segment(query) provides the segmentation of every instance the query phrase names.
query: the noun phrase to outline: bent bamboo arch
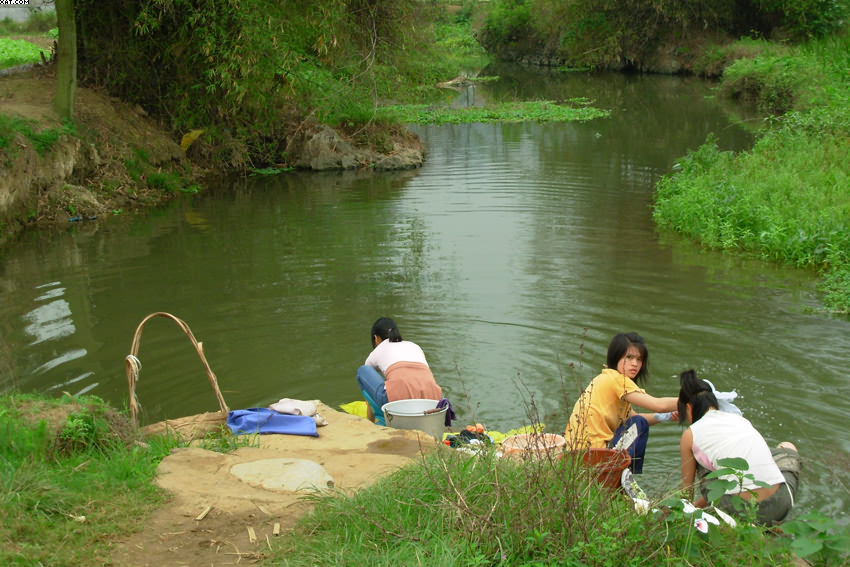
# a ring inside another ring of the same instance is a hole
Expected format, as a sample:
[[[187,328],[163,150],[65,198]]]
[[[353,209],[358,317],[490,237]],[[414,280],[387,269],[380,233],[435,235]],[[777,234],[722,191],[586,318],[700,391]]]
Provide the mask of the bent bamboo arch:
[[[178,324],[178,325],[189,338],[198,353],[218,402],[222,413],[226,414],[230,411],[224,400],[218,385],[217,379],[205,357],[202,343],[197,341],[188,325],[181,319],[169,313],[163,312],[155,312],[144,318],[138,326],[134,335],[129,355],[125,357],[125,367],[128,380],[129,394],[130,416],[135,426],[138,427],[138,416],[140,405],[135,391],[141,369],[141,364],[138,358],[139,345],[143,328],[147,321],[155,317],[164,317],[169,318]]]

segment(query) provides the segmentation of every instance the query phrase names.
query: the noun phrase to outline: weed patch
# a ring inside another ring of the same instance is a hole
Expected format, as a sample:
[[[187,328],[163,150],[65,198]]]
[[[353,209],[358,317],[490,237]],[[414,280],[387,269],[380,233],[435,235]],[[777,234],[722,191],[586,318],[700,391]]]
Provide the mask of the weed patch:
[[[0,38],[0,69],[12,67],[29,63],[36,63],[41,61],[42,56],[48,58],[50,53],[30,42],[23,40],[14,40],[7,38]]]
[[[77,131],[73,122],[67,121],[59,128],[51,128],[37,129],[37,121],[0,114],[0,150],[4,150],[14,155],[18,149],[12,143],[16,134],[20,134],[30,141],[38,154],[42,156],[51,150],[63,135],[77,136]]]
[[[756,565],[788,564],[787,550],[772,550],[761,532],[717,528],[704,535],[694,527],[694,517],[677,509],[661,508],[644,516],[636,512],[631,498],[600,486],[580,460],[556,455],[524,459],[500,458],[490,449],[470,454],[443,448],[355,495],[317,496],[316,511],[304,520],[298,530],[271,554],[270,561],[284,565],[500,565],[511,566],[556,565],[560,566],[674,564],[733,565],[739,562]],[[725,550],[718,559],[716,549]]]

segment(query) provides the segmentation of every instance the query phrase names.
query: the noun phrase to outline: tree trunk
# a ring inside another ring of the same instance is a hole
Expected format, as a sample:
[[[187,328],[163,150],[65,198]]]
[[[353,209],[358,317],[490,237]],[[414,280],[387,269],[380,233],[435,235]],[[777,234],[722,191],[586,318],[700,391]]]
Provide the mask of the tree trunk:
[[[73,119],[73,113],[77,80],[77,37],[74,4],[73,0],[56,0],[55,4],[58,23],[59,33],[57,52],[57,88],[54,106],[61,119]]]

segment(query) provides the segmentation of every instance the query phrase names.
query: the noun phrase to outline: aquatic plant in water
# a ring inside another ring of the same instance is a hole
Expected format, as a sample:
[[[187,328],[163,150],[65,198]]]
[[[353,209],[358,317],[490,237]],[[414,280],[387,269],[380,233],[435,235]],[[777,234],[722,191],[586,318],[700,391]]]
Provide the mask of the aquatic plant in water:
[[[427,105],[399,105],[380,108],[377,112],[381,118],[406,123],[428,124],[506,122],[529,122],[586,121],[609,116],[610,111],[592,107],[584,103],[575,105],[561,104],[551,101],[529,101],[504,103],[483,107],[465,107],[461,108],[439,107]]]

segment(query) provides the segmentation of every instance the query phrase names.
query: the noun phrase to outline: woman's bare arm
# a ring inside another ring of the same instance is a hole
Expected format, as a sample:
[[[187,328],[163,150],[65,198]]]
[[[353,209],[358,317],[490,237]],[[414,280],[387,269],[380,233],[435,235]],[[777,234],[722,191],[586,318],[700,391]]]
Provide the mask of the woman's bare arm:
[[[689,499],[693,499],[694,487],[694,482],[696,474],[696,461],[693,454],[693,437],[691,429],[686,429],[681,438],[680,443],[681,473],[681,486],[686,492]],[[694,502],[694,506],[702,508],[707,505],[707,500],[701,496]]]
[[[675,411],[677,408],[678,397],[668,397],[658,398],[642,392],[636,391],[623,395],[623,399],[631,404],[650,411],[662,413]]]

